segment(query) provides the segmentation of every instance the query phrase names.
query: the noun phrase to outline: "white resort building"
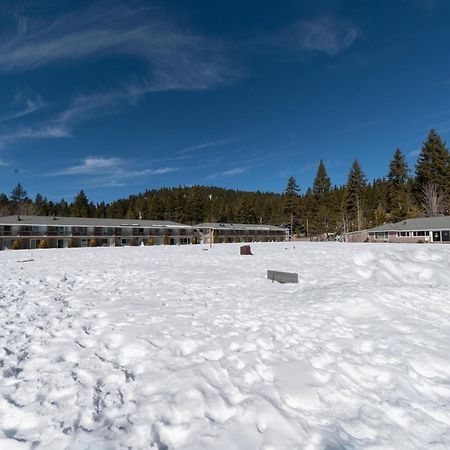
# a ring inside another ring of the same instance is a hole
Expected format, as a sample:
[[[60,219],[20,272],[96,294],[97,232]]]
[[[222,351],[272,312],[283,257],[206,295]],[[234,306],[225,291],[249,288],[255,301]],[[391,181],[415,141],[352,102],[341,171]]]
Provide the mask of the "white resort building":
[[[415,218],[403,220],[395,223],[387,223],[371,229],[346,234],[346,242],[367,242],[414,243],[450,243],[450,216],[439,216],[435,217]]]

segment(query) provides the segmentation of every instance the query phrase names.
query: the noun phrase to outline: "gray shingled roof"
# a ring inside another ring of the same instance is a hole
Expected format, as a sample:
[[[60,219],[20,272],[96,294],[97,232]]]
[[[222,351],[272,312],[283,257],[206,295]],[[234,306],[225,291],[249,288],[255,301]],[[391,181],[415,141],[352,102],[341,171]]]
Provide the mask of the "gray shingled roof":
[[[445,230],[450,230],[450,216],[440,216],[438,217],[432,217],[416,218],[408,219],[394,223],[390,223],[384,224],[366,231],[373,232],[400,231],[420,231]]]
[[[395,231],[399,231],[399,228],[393,223],[387,223],[370,229],[366,231],[375,232],[373,231],[380,232]]]
[[[148,228],[152,227],[165,228],[192,228],[191,226],[178,223],[173,221],[147,220],[121,219],[86,218],[72,217],[56,217],[56,221],[52,216],[25,216],[21,216],[21,221],[18,221],[17,216],[10,216],[0,217],[0,225],[30,225],[37,226],[76,226],[87,227],[91,226],[112,227],[125,227]]]
[[[219,223],[203,223],[195,226],[195,228],[221,229],[229,230],[250,231],[285,231],[284,228],[271,225],[253,224]]]

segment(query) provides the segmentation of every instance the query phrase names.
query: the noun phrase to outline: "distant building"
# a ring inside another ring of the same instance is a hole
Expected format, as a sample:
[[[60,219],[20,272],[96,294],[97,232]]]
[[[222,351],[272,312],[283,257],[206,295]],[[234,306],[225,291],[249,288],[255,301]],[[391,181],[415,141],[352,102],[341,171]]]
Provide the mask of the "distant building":
[[[0,217],[0,250],[11,248],[14,241],[19,241],[22,249],[33,249],[38,248],[43,240],[47,248],[87,247],[94,238],[96,246],[124,246],[148,244],[150,240],[156,245],[164,244],[173,245],[179,245],[192,244],[194,237],[197,242],[209,243],[212,230],[214,234],[214,242],[221,243],[231,242],[272,241],[283,241],[287,239],[288,230],[283,228],[269,225],[206,223],[194,227],[171,221],[86,218],[70,217],[30,216],[21,216],[20,220],[15,216]]]
[[[32,216],[21,216],[20,220],[15,216],[8,216],[0,218],[0,249],[10,248],[14,240],[19,240],[22,248],[31,249],[38,248],[41,242],[45,239],[48,248],[81,247],[87,247],[92,239],[95,239],[97,246],[119,246],[147,244],[151,238],[155,245],[166,243],[171,245],[184,244],[190,244],[192,240],[193,227],[175,222],[165,221],[114,219],[103,219],[68,217]]]
[[[194,226],[199,234],[199,239],[201,243],[210,243],[211,237],[213,235],[214,242],[218,243],[237,242],[255,242],[284,241],[288,239],[289,230],[284,228],[270,225],[252,224],[218,223],[204,223]]]
[[[351,233],[347,233],[345,237],[347,242],[374,242],[409,243],[450,243],[450,216],[438,216],[440,217],[417,218],[403,220],[395,223],[387,223],[374,228]]]

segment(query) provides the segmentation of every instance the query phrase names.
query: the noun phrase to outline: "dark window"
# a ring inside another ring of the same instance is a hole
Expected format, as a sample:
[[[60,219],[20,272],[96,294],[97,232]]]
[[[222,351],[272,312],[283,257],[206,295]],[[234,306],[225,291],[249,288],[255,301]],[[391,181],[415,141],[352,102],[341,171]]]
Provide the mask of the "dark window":
[[[440,231],[433,231],[433,241],[441,241],[441,235]]]
[[[450,241],[450,230],[443,230],[442,233],[442,241]]]

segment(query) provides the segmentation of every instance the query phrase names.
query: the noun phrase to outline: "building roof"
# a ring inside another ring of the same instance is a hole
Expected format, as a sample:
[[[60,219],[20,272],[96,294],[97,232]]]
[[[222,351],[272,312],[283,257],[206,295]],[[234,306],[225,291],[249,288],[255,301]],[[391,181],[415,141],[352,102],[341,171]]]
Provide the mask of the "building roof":
[[[378,232],[397,231],[399,230],[395,223],[386,223],[379,226],[367,230],[365,231],[375,232],[373,231]]]
[[[85,227],[89,226],[114,227],[118,228],[123,227],[150,228],[150,227],[163,228],[193,228],[190,226],[171,221],[153,220],[116,219],[91,218],[40,216],[36,216],[20,215],[20,222],[15,214],[15,216],[10,216],[0,217],[0,225],[13,225],[54,226],[81,226]]]
[[[395,223],[390,223],[384,224],[366,231],[373,232],[403,231],[427,231],[447,229],[450,230],[450,216],[439,216],[437,217],[433,217],[415,218],[403,220]]]
[[[223,223],[203,223],[195,226],[195,228],[222,229],[228,230],[251,231],[286,231],[284,228],[276,226],[270,225],[257,224]]]

